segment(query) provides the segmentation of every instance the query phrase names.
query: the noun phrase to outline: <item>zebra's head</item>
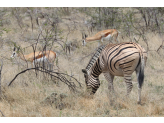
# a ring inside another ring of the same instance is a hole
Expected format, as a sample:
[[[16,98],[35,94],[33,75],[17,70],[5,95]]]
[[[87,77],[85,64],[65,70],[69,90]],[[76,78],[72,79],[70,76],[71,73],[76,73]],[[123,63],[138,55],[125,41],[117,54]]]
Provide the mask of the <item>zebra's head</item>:
[[[90,95],[96,94],[95,93],[99,87],[100,86],[100,82],[98,78],[96,78],[91,74],[93,73],[90,74],[86,69],[82,69],[83,74],[84,72],[85,81],[87,89],[87,93]]]
[[[89,75],[86,69],[82,69],[83,74],[84,72],[85,83],[87,88],[86,92],[88,93],[87,95],[88,97],[88,94],[91,95],[92,95],[96,92],[94,92],[92,87],[90,85],[89,81],[91,76]]]
[[[82,45],[85,46],[86,45],[86,41],[87,35],[85,34],[83,35],[82,33]]]

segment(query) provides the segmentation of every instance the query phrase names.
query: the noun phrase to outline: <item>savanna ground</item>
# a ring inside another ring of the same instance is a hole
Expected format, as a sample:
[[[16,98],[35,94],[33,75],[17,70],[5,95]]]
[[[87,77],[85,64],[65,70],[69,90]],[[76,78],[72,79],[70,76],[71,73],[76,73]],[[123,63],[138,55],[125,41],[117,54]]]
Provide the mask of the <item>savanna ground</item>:
[[[11,60],[10,57],[14,48],[13,42],[19,45],[23,48],[27,46],[23,54],[27,54],[33,51],[32,47],[27,47],[35,42],[27,39],[37,38],[40,30],[34,26],[32,31],[30,16],[24,16],[21,21],[27,26],[27,30],[22,29],[19,27],[21,22],[17,22],[18,18],[10,17],[10,11],[5,16],[6,18],[10,18],[10,24],[2,27],[10,31],[4,31],[2,36],[3,42],[1,40],[1,50],[0,55],[3,62],[3,66],[1,78],[2,98],[0,101],[0,111],[7,117],[116,117],[135,117],[160,116],[164,116],[164,82],[163,84],[164,76],[164,72],[163,68],[164,64],[164,53],[162,49],[157,53],[156,51],[162,43],[164,37],[150,32],[146,32],[145,37],[146,35],[149,46],[148,58],[145,70],[145,79],[142,90],[142,105],[137,104],[138,93],[137,86],[137,81],[135,73],[133,75],[133,88],[129,98],[125,98],[126,92],[126,86],[122,77],[114,77],[114,87],[117,94],[113,105],[110,106],[108,94],[108,84],[103,75],[100,75],[100,79],[101,83],[100,87],[92,99],[83,97],[82,94],[85,90],[84,74],[80,70],[86,67],[91,57],[92,56],[84,57],[95,51],[98,45],[97,41],[89,43],[84,47],[82,45],[82,39],[81,30],[82,26],[86,33],[87,29],[84,25],[80,17],[85,17],[85,14],[81,13],[74,13],[67,16],[65,15],[62,17],[74,19],[78,23],[77,30],[71,31],[67,37],[69,30],[67,25],[71,25],[70,21],[65,19],[59,24],[59,28],[63,30],[61,34],[64,38],[68,37],[67,41],[76,41],[76,46],[71,52],[66,54],[58,43],[54,43],[51,50],[57,52],[58,56],[58,63],[59,71],[71,75],[81,82],[83,88],[80,89],[81,93],[74,93],[69,90],[68,86],[61,82],[50,78],[51,77],[46,77],[40,72],[36,78],[34,69],[18,76],[10,87],[6,86],[15,76],[18,73],[26,68],[26,63],[18,58]],[[48,103],[48,97],[53,94],[57,94],[55,96],[56,101],[53,103]],[[121,38],[123,33],[120,29],[121,34],[119,34],[118,39],[121,42],[129,42],[129,38]],[[141,37],[137,43],[141,44],[146,50],[147,46]],[[94,30],[91,35],[95,34],[98,30]],[[38,44],[38,49],[41,48],[41,44]],[[66,107],[60,107],[63,103]],[[63,100],[59,98],[64,95]],[[73,29],[73,25],[69,27]],[[21,11],[25,11],[23,8]],[[42,11],[48,11],[46,9]]]

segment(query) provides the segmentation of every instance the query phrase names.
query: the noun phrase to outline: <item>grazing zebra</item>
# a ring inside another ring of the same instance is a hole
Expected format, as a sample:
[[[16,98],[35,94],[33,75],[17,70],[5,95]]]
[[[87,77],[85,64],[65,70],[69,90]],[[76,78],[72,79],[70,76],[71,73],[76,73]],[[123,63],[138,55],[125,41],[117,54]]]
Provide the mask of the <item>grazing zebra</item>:
[[[129,95],[132,89],[132,81],[131,77],[133,72],[136,71],[138,82],[138,103],[142,102],[141,101],[141,89],[144,79],[144,67],[146,63],[147,58],[147,54],[144,48],[142,48],[139,44],[130,42],[129,43],[109,44],[108,45],[99,47],[87,66],[86,69],[82,69],[83,74],[84,72],[85,81],[87,88],[88,91],[92,91],[90,93],[91,95],[95,93],[99,87],[100,85],[99,76],[102,72],[109,83],[108,88],[110,92],[114,92],[113,82],[114,76],[119,76],[124,77],[125,82],[127,87],[127,96]]]

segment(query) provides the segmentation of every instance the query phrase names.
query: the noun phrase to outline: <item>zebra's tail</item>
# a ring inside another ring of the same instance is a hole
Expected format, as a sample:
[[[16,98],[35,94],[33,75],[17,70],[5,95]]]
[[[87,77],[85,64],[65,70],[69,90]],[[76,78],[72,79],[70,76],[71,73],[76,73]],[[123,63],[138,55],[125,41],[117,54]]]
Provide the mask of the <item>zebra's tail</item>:
[[[141,88],[144,81],[144,65],[145,67],[144,62],[144,58],[142,54],[141,57],[141,61],[139,73],[138,77],[139,87],[140,88]]]

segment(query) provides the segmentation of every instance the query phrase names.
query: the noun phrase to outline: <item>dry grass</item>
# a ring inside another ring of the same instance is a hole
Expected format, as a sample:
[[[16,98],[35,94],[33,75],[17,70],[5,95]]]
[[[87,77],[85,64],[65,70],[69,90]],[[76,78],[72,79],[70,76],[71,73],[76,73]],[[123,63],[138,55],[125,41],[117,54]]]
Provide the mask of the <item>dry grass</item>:
[[[7,83],[11,81],[16,74],[21,71],[21,67],[14,63],[15,60],[11,61],[9,59],[12,53],[12,45],[5,44],[1,51],[0,55],[7,58],[4,63],[2,74],[2,83],[3,97],[0,103],[0,109],[6,117],[12,117],[74,117],[108,117],[112,116],[123,117],[134,117],[138,116],[142,117],[151,116],[164,116],[164,108],[163,104],[164,100],[163,96],[164,92],[164,72],[163,68],[164,64],[163,60],[164,56],[163,54],[163,50],[160,50],[160,55],[154,51],[149,51],[148,56],[147,65],[145,69],[145,79],[142,91],[142,105],[137,104],[138,93],[135,72],[133,75],[133,89],[128,100],[125,96],[126,92],[126,87],[123,78],[115,77],[114,82],[114,87],[117,93],[113,105],[110,105],[110,103],[108,95],[107,82],[101,74],[100,77],[101,85],[100,87],[92,99],[89,99],[82,96],[82,94],[72,94],[69,90],[67,86],[60,82],[59,81],[59,86],[49,79],[44,79],[43,74],[39,74],[39,78],[36,78],[34,71],[25,73],[21,75],[16,79],[11,87],[6,87]],[[96,42],[88,43],[86,47],[81,47],[81,31],[77,31],[73,32],[69,35],[69,41],[76,39],[79,43],[79,47],[69,55],[63,55],[65,54],[59,56],[59,63],[60,71],[69,74],[73,73],[76,78],[82,83],[84,88],[80,91],[84,92],[85,88],[84,78],[81,69],[85,68],[91,56],[81,60],[81,58],[88,54],[93,52],[99,44]],[[55,106],[50,104],[48,105],[43,105],[40,103],[53,93],[62,94],[66,94],[67,97],[64,100],[65,103],[69,104],[69,106],[61,110]],[[161,44],[163,38],[153,34],[147,34],[149,46],[150,50],[156,50]],[[13,40],[17,40],[17,43],[24,47],[30,44],[18,40],[20,35],[14,32],[9,32],[11,33],[4,35],[7,37],[13,37]],[[146,44],[141,40],[139,42],[146,50]],[[31,52],[33,48],[27,48],[25,54]],[[128,39],[121,40],[120,36],[119,39],[122,42],[127,42]],[[16,27],[13,25],[17,23],[13,21],[12,25],[14,29]],[[62,52],[61,49],[54,49],[60,52]],[[68,30],[65,26],[65,31]],[[21,62],[23,65],[24,63],[22,60]],[[66,32],[63,34],[67,34]]]

